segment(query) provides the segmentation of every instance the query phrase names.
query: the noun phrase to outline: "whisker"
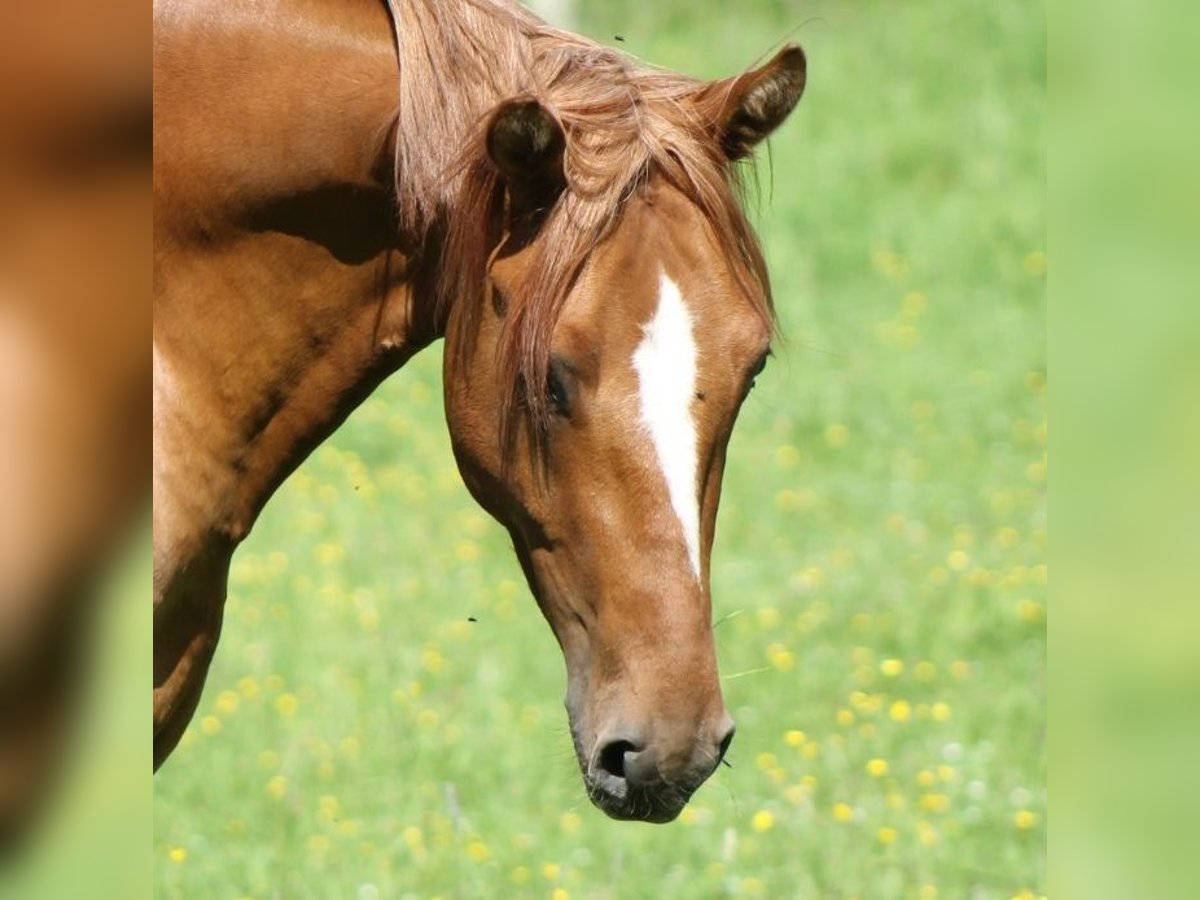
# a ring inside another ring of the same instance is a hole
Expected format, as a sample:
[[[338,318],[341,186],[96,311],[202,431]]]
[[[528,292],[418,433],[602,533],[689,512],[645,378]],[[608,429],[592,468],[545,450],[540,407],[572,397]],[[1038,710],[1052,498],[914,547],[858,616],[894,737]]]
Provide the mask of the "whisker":
[[[712,625],[712,629],[715,629],[722,624],[742,614],[745,610],[739,609],[731,612],[723,616]]]
[[[723,680],[731,680],[749,675],[758,674],[772,670],[770,666],[765,666],[757,668],[723,676],[721,676]]]

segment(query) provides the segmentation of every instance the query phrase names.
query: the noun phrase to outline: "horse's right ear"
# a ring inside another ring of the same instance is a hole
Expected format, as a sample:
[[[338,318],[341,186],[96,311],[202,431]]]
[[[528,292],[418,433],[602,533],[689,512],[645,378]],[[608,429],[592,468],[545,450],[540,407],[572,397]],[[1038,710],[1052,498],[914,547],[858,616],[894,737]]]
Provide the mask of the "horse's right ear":
[[[726,157],[732,161],[750,155],[756,145],[772,133],[788,116],[802,95],[806,84],[806,57],[799,45],[789,44],[764,66],[737,77],[714,83],[706,87],[700,96],[700,102],[708,119],[713,123],[715,135]]]
[[[525,214],[550,206],[565,184],[563,165],[565,137],[559,124],[537,100],[531,97],[520,97],[502,102],[493,112],[487,124],[486,147],[489,158],[503,177],[509,190],[514,213]]]

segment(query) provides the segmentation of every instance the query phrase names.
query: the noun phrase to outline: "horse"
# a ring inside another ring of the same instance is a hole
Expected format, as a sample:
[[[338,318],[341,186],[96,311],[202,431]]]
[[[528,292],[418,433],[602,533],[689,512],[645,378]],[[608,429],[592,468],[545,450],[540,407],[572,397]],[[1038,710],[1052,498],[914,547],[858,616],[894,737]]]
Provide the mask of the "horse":
[[[561,647],[567,671],[565,710],[588,798],[613,818],[670,822],[723,758],[735,729],[721,697],[712,633],[709,566],[726,449],[739,408],[766,361],[775,327],[767,265],[742,206],[742,160],[787,118],[806,86],[806,56],[790,44],[759,68],[709,83],[657,68],[546,23],[507,0],[287,0],[155,0],[154,603],[154,769],[175,747],[197,705],[220,631],[230,557],[276,488],[378,384],[426,346],[442,338],[446,419],[458,468],[471,495],[508,531],[531,591]]]

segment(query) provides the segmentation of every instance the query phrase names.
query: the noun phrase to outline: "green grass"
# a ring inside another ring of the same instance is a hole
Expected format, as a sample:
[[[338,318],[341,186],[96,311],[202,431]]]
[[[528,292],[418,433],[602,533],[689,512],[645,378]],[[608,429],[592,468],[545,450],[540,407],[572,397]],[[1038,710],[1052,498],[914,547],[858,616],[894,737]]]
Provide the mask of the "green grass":
[[[469,499],[453,465],[440,409],[440,348],[433,348],[388,382],[280,492],[235,560],[223,639],[200,710],[181,746],[156,780],[155,876],[161,897],[549,897],[559,888],[572,897],[1006,898],[1045,891],[1045,653],[1044,22],[1040,4],[770,2],[719,4],[589,2],[579,27],[655,62],[709,77],[736,72],[789,35],[809,51],[809,91],[762,161],[760,220],[785,338],[742,414],[730,451],[713,564],[714,616],[726,701],[739,726],[730,760],[699,793],[681,820],[667,827],[610,822],[586,802],[566,728],[562,656],[523,583],[505,536]]]

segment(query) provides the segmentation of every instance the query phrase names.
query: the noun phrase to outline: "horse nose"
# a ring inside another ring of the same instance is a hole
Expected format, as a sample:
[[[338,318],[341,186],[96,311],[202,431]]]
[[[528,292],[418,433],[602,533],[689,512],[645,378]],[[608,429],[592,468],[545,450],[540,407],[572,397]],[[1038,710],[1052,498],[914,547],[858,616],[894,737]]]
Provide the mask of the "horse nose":
[[[692,792],[707,779],[727,752],[734,733],[733,721],[725,714],[715,730],[717,737],[708,739],[693,739],[684,747],[674,748],[667,742],[649,741],[638,731],[618,731],[598,740],[592,764],[591,779],[596,801],[612,815],[624,818],[630,815],[646,816],[656,821],[664,821],[674,817]]]
[[[645,783],[647,774],[646,767],[649,756],[646,752],[644,742],[632,735],[610,738],[600,743],[596,755],[594,769],[601,782],[601,787],[622,798],[627,791],[632,775],[636,783]]]

